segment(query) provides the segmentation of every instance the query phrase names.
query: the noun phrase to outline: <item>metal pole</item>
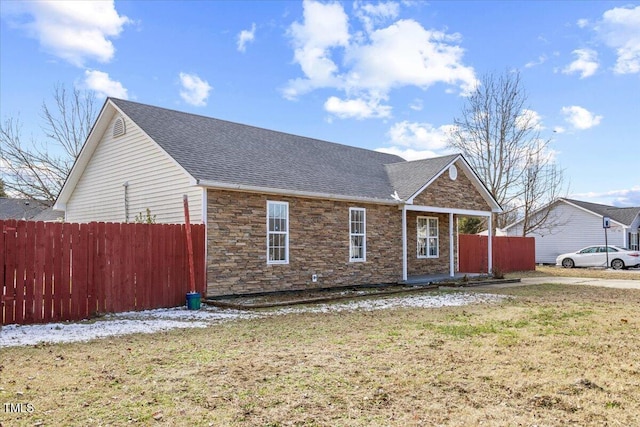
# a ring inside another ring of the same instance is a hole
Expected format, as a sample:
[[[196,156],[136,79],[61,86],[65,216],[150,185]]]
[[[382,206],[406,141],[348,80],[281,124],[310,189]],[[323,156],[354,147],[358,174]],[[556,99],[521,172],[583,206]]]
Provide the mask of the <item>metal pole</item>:
[[[605,241],[606,259],[606,268],[609,268],[609,264],[608,247],[607,230],[606,226],[604,229],[605,231]]]

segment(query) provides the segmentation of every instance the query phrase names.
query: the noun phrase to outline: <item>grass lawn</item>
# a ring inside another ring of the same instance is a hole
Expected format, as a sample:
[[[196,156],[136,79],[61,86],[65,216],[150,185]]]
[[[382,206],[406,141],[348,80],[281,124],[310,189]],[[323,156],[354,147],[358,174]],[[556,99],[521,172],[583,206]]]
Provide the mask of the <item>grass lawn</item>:
[[[247,426],[472,426],[640,425],[640,291],[580,286],[541,285],[489,291],[475,288],[472,292],[492,292],[514,296],[501,303],[430,309],[403,308],[391,310],[292,314],[259,319],[233,321],[207,328],[112,338],[83,343],[0,348],[0,423],[4,426],[122,425]],[[23,403],[24,413],[7,412],[7,404]]]

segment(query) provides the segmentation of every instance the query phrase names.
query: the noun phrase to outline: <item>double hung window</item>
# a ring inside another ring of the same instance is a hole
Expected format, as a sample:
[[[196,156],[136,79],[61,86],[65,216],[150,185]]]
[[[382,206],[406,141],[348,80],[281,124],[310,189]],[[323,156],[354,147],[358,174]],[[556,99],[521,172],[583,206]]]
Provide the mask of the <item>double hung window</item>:
[[[360,261],[362,262],[366,261],[366,210],[363,208],[349,208],[349,224],[350,230],[349,235],[350,241],[349,254],[350,252],[349,261],[354,262]]]
[[[288,202],[283,202],[267,201],[267,264],[287,264],[289,260],[289,218],[288,211],[289,206]]]
[[[417,258],[437,258],[439,255],[438,250],[439,246],[438,223],[438,218],[434,217],[417,217]]]

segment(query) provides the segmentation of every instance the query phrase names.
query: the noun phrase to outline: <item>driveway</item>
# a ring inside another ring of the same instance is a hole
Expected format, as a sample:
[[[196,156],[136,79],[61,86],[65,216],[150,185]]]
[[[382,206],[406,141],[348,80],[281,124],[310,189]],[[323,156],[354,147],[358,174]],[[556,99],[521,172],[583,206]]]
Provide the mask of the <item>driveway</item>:
[[[538,277],[522,278],[520,283],[490,284],[492,285],[481,286],[484,288],[496,288],[494,289],[526,285],[533,285],[547,283],[574,285],[581,285],[605,287],[623,289],[640,289],[640,280],[610,279],[587,278],[569,277],[545,276],[547,277]]]

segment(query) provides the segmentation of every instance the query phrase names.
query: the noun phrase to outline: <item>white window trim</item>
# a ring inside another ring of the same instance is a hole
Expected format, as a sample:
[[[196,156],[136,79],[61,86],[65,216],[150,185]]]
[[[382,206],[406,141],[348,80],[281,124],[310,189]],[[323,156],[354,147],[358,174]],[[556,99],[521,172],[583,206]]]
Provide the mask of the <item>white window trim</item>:
[[[281,201],[273,201],[267,200],[266,221],[266,259],[268,265],[283,265],[289,263],[289,232],[290,228],[289,217],[289,203]],[[271,205],[286,205],[286,225],[287,227],[285,232],[271,232],[269,228],[269,214]],[[272,234],[285,234],[285,260],[269,260],[269,236]]]
[[[366,209],[364,208],[353,207],[349,209],[348,225],[349,235],[349,262],[366,262],[366,256],[367,252],[366,245],[366,233],[367,229],[366,218]],[[351,233],[351,219],[353,211],[361,211],[363,214],[363,233]],[[363,236],[363,258],[352,258],[352,236]]]
[[[630,235],[630,240],[628,244],[629,249],[635,250],[639,250],[640,248],[640,232],[631,232]]]
[[[440,240],[439,233],[439,218],[437,217],[418,216],[416,220],[416,253],[418,259],[432,259],[439,258],[439,244]],[[436,229],[437,233],[435,237],[437,240],[436,251],[436,255],[429,255],[429,238],[434,236],[429,236],[429,220],[432,219],[436,221]],[[426,238],[426,255],[420,255],[420,244],[419,227],[419,223],[421,219],[426,220],[427,226],[426,236],[423,238]]]

